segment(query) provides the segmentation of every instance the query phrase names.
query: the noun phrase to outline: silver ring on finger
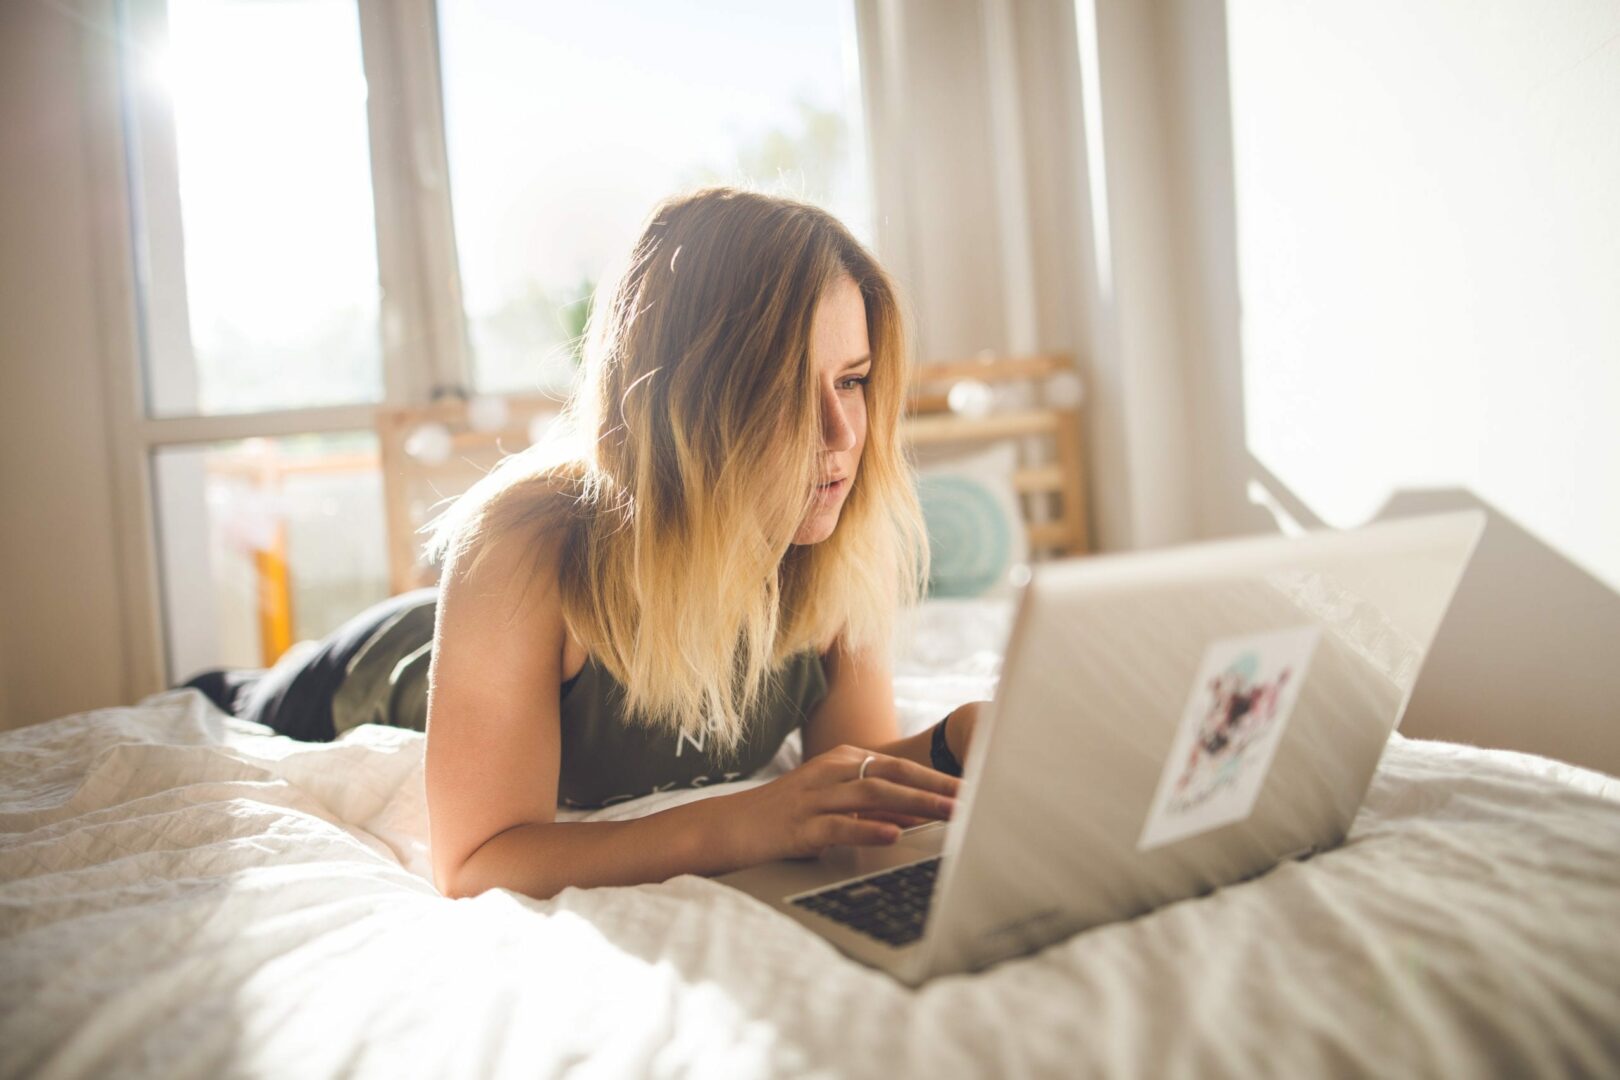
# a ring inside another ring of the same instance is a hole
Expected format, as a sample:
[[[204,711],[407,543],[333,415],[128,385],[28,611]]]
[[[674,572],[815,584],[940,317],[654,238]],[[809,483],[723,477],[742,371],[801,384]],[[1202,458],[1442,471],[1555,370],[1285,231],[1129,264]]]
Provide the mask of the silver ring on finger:
[[[858,779],[864,779],[866,774],[866,770],[871,763],[876,760],[876,755],[869,754],[861,763],[858,774]]]

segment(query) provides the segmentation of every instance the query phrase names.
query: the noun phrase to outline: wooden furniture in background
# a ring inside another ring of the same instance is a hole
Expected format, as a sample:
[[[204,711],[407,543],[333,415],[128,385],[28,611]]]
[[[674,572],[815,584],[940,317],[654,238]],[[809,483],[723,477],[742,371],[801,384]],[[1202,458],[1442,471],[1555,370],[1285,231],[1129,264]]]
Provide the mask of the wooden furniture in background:
[[[283,455],[274,439],[247,439],[237,451],[209,456],[206,467],[209,478],[227,478],[247,485],[272,499],[283,491],[285,481],[290,477],[313,474],[367,472],[376,467],[376,457],[368,453],[345,453],[308,457]],[[255,601],[261,666],[270,667],[294,642],[294,605],[286,520],[277,513],[261,543],[253,544],[250,554],[258,589]]]
[[[1024,511],[1032,552],[1049,556],[1086,555],[1091,550],[1086,502],[1086,473],[1081,422],[1079,377],[1071,356],[1059,352],[1019,356],[984,355],[970,359],[920,364],[914,373],[911,409],[903,430],[914,446],[975,445],[1011,440],[1019,447],[1021,464],[1012,479]],[[979,382],[994,393],[997,388],[1023,384],[1027,403],[989,411],[981,416],[961,415],[950,408],[951,389],[966,382]],[[1067,383],[1071,402],[1044,405],[1042,387],[1053,379]],[[1030,443],[1036,447],[1037,460],[1030,461]]]
[[[424,561],[422,528],[451,500],[465,491],[505,456],[528,448],[535,419],[548,420],[560,413],[563,402],[547,395],[504,396],[507,416],[503,424],[491,430],[476,429],[469,421],[467,401],[449,398],[426,406],[378,408],[376,419],[389,563],[390,592],[396,594],[437,583],[437,569]],[[427,425],[441,425],[449,433],[449,452],[441,462],[428,461],[406,451],[413,433]]]

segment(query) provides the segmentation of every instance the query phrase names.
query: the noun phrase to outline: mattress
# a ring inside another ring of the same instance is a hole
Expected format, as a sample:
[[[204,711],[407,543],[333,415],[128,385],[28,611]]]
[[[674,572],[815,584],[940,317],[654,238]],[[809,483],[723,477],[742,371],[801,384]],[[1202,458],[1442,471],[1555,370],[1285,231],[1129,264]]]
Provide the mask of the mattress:
[[[1539,757],[1392,736],[1345,846],[1129,921],[1091,929],[1029,956],[911,989],[847,959],[820,938],[738,891],[694,875],[632,888],[569,889],[544,902],[505,890],[449,901],[430,883],[421,734],[364,724],[332,744],[301,744],[221,713],[189,689],[0,734],[0,1077],[732,1075],[891,1076],[1612,1075],[1620,1071],[1620,781]],[[958,702],[989,696],[998,668],[1007,610],[984,602],[930,602],[907,627],[894,688],[905,732],[921,730]],[[657,795],[562,819],[623,818],[761,783],[798,763],[796,736],[763,773],[731,785]]]

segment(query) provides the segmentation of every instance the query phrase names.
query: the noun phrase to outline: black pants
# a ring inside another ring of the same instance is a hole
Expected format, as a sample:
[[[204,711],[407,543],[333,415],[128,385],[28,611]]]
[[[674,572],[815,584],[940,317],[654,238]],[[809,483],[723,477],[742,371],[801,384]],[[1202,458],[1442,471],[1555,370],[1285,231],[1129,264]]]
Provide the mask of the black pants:
[[[391,597],[359,613],[319,642],[318,646],[300,663],[276,669],[207,669],[181,685],[201,690],[221,710],[268,726],[281,734],[303,741],[326,742],[336,738],[332,712],[332,701],[345,676],[349,663],[374,632],[397,613],[436,595],[436,588],[427,588]]]

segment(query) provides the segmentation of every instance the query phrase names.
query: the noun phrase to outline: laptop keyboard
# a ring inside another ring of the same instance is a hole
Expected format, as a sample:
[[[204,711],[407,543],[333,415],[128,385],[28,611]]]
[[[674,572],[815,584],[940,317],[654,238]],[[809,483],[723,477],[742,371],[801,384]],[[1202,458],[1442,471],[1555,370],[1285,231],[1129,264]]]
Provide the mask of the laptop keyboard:
[[[793,899],[793,904],[850,927],[895,947],[906,945],[921,937],[937,877],[940,857],[936,857],[831,887]]]

